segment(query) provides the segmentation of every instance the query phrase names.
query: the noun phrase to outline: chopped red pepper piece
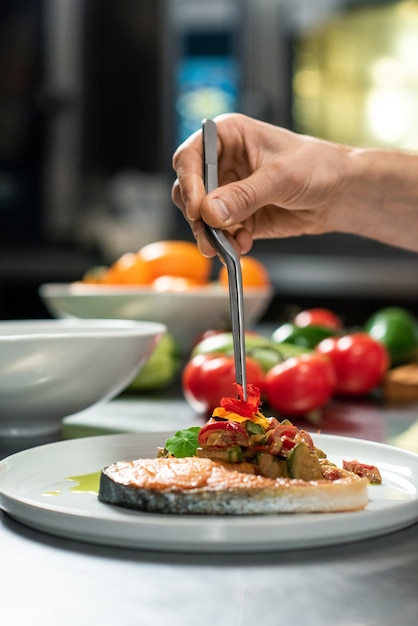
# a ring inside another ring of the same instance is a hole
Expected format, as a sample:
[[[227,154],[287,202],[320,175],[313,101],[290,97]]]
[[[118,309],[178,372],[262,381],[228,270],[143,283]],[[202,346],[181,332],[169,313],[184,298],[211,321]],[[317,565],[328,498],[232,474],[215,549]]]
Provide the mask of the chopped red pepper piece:
[[[291,439],[287,436],[285,435],[281,437],[282,445],[282,449],[288,449],[288,450],[296,446],[296,442],[292,439]]]
[[[379,469],[375,466],[362,463],[357,460],[347,461],[343,459],[343,469],[351,472],[361,477],[366,477],[370,483],[374,483],[379,484],[382,482],[382,478]]]
[[[249,420],[260,425],[266,430],[269,425],[269,420],[259,411],[260,399],[260,392],[259,388],[252,384],[247,385],[247,400],[243,400],[243,387],[236,382],[238,398],[223,397],[220,402],[220,406],[213,411],[212,416],[241,423]]]
[[[244,400],[244,395],[242,386],[236,382],[235,384],[237,391],[238,398],[227,397],[223,397],[220,402],[220,406],[226,410],[239,415],[250,418],[258,413],[260,402],[260,392],[259,388],[252,384],[247,384],[247,400]]]
[[[198,435],[198,443],[202,446],[209,445],[212,447],[228,447],[233,445],[248,446],[249,444],[249,436],[245,428],[239,423],[231,421],[211,421],[201,428]]]
[[[268,439],[274,438],[276,439],[281,437],[286,436],[291,439],[294,439],[298,432],[298,428],[296,426],[289,424],[283,424],[279,423],[275,428],[268,431]]]

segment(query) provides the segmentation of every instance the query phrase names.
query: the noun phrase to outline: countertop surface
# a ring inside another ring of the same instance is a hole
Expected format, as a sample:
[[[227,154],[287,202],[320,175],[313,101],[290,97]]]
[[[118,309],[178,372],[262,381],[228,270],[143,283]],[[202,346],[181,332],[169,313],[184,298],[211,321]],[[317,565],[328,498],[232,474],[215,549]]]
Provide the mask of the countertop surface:
[[[98,624],[183,625],[251,626],[255,623],[274,626],[282,622],[311,626],[341,625],[346,626],[416,626],[418,614],[418,523],[379,537],[330,547],[249,553],[189,553],[107,547],[53,536],[17,522],[4,512],[0,518],[0,621],[5,624],[55,626]],[[157,398],[123,396],[109,403],[65,420],[63,432],[52,439],[72,438],[118,432],[158,432],[175,430],[189,425],[203,423],[182,400],[167,393]],[[378,402],[331,403],[320,425],[309,425],[315,430],[413,448],[418,412],[418,405],[391,407]],[[28,448],[43,442],[38,441],[4,442],[0,446],[0,453],[3,457],[20,448]]]

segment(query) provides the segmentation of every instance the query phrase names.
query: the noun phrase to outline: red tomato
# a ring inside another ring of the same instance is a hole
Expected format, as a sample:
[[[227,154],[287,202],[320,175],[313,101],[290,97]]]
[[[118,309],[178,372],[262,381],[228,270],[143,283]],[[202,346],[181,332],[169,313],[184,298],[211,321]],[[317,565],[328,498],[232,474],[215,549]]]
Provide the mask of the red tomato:
[[[182,387],[184,396],[192,408],[201,413],[211,414],[219,404],[222,397],[235,396],[236,392],[234,385],[236,381],[234,357],[222,354],[204,354],[193,357],[186,365],[182,374]],[[264,374],[257,362],[250,357],[246,357],[246,365],[247,383],[252,383],[262,390],[264,383]]]
[[[333,311],[323,308],[313,308],[301,311],[296,315],[293,321],[294,324],[299,327],[312,326],[319,326],[332,329],[339,330],[343,328],[343,323],[340,317],[336,315]]]
[[[332,395],[335,387],[335,373],[330,359],[313,352],[294,357],[276,365],[267,373],[265,380],[265,392],[267,400],[271,407],[286,415],[296,416],[305,414],[324,405]]]
[[[338,337],[330,337],[325,339],[318,344],[316,351],[330,358],[334,366],[337,378],[336,387],[336,393],[344,395],[362,395],[366,394],[379,384],[388,368],[389,360],[387,351],[384,345],[363,332],[359,332]]]

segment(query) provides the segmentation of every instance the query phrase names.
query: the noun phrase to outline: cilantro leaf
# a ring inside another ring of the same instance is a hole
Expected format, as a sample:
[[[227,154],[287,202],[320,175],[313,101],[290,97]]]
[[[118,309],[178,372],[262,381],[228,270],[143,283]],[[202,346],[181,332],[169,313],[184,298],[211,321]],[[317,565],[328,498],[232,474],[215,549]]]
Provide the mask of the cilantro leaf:
[[[195,456],[198,446],[198,434],[200,430],[200,427],[191,427],[178,431],[170,438],[166,440],[165,447],[171,454],[179,458],[182,458],[191,456]]]

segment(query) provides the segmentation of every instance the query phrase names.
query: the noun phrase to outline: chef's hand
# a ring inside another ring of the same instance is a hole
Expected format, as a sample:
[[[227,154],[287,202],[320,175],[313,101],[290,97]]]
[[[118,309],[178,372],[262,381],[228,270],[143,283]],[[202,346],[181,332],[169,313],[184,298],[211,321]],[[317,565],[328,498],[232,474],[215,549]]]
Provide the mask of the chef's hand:
[[[330,213],[334,210],[340,190],[340,172],[348,156],[349,148],[301,136],[280,128],[237,114],[216,117],[218,137],[219,171],[219,188],[206,196],[202,176],[202,138],[200,130],[178,148],[173,158],[173,165],[178,177],[173,189],[173,199],[189,222],[201,250],[208,255],[215,254],[204,234],[201,218],[212,226],[228,230],[234,237],[242,254],[249,251],[254,239],[284,237],[309,233],[320,233],[329,230]]]
[[[275,238],[340,231],[358,234],[412,249],[418,250],[418,238],[411,234],[411,229],[416,233],[418,197],[418,157],[389,151],[359,149],[305,136],[238,114],[227,114],[215,118],[218,133],[219,187],[206,196],[202,174],[202,131],[196,132],[178,148],[173,157],[173,166],[177,176],[172,192],[173,201],[180,209],[189,223],[201,251],[205,256],[214,256],[215,252],[205,236],[201,219],[205,220],[211,226],[224,229],[240,253],[244,254],[250,250],[255,239]],[[407,207],[399,207],[399,196],[395,193],[401,183],[408,193],[404,198]],[[414,200],[415,204],[413,223],[407,209]],[[406,226],[406,233],[395,233]],[[391,214],[395,208],[399,214],[395,217]]]

